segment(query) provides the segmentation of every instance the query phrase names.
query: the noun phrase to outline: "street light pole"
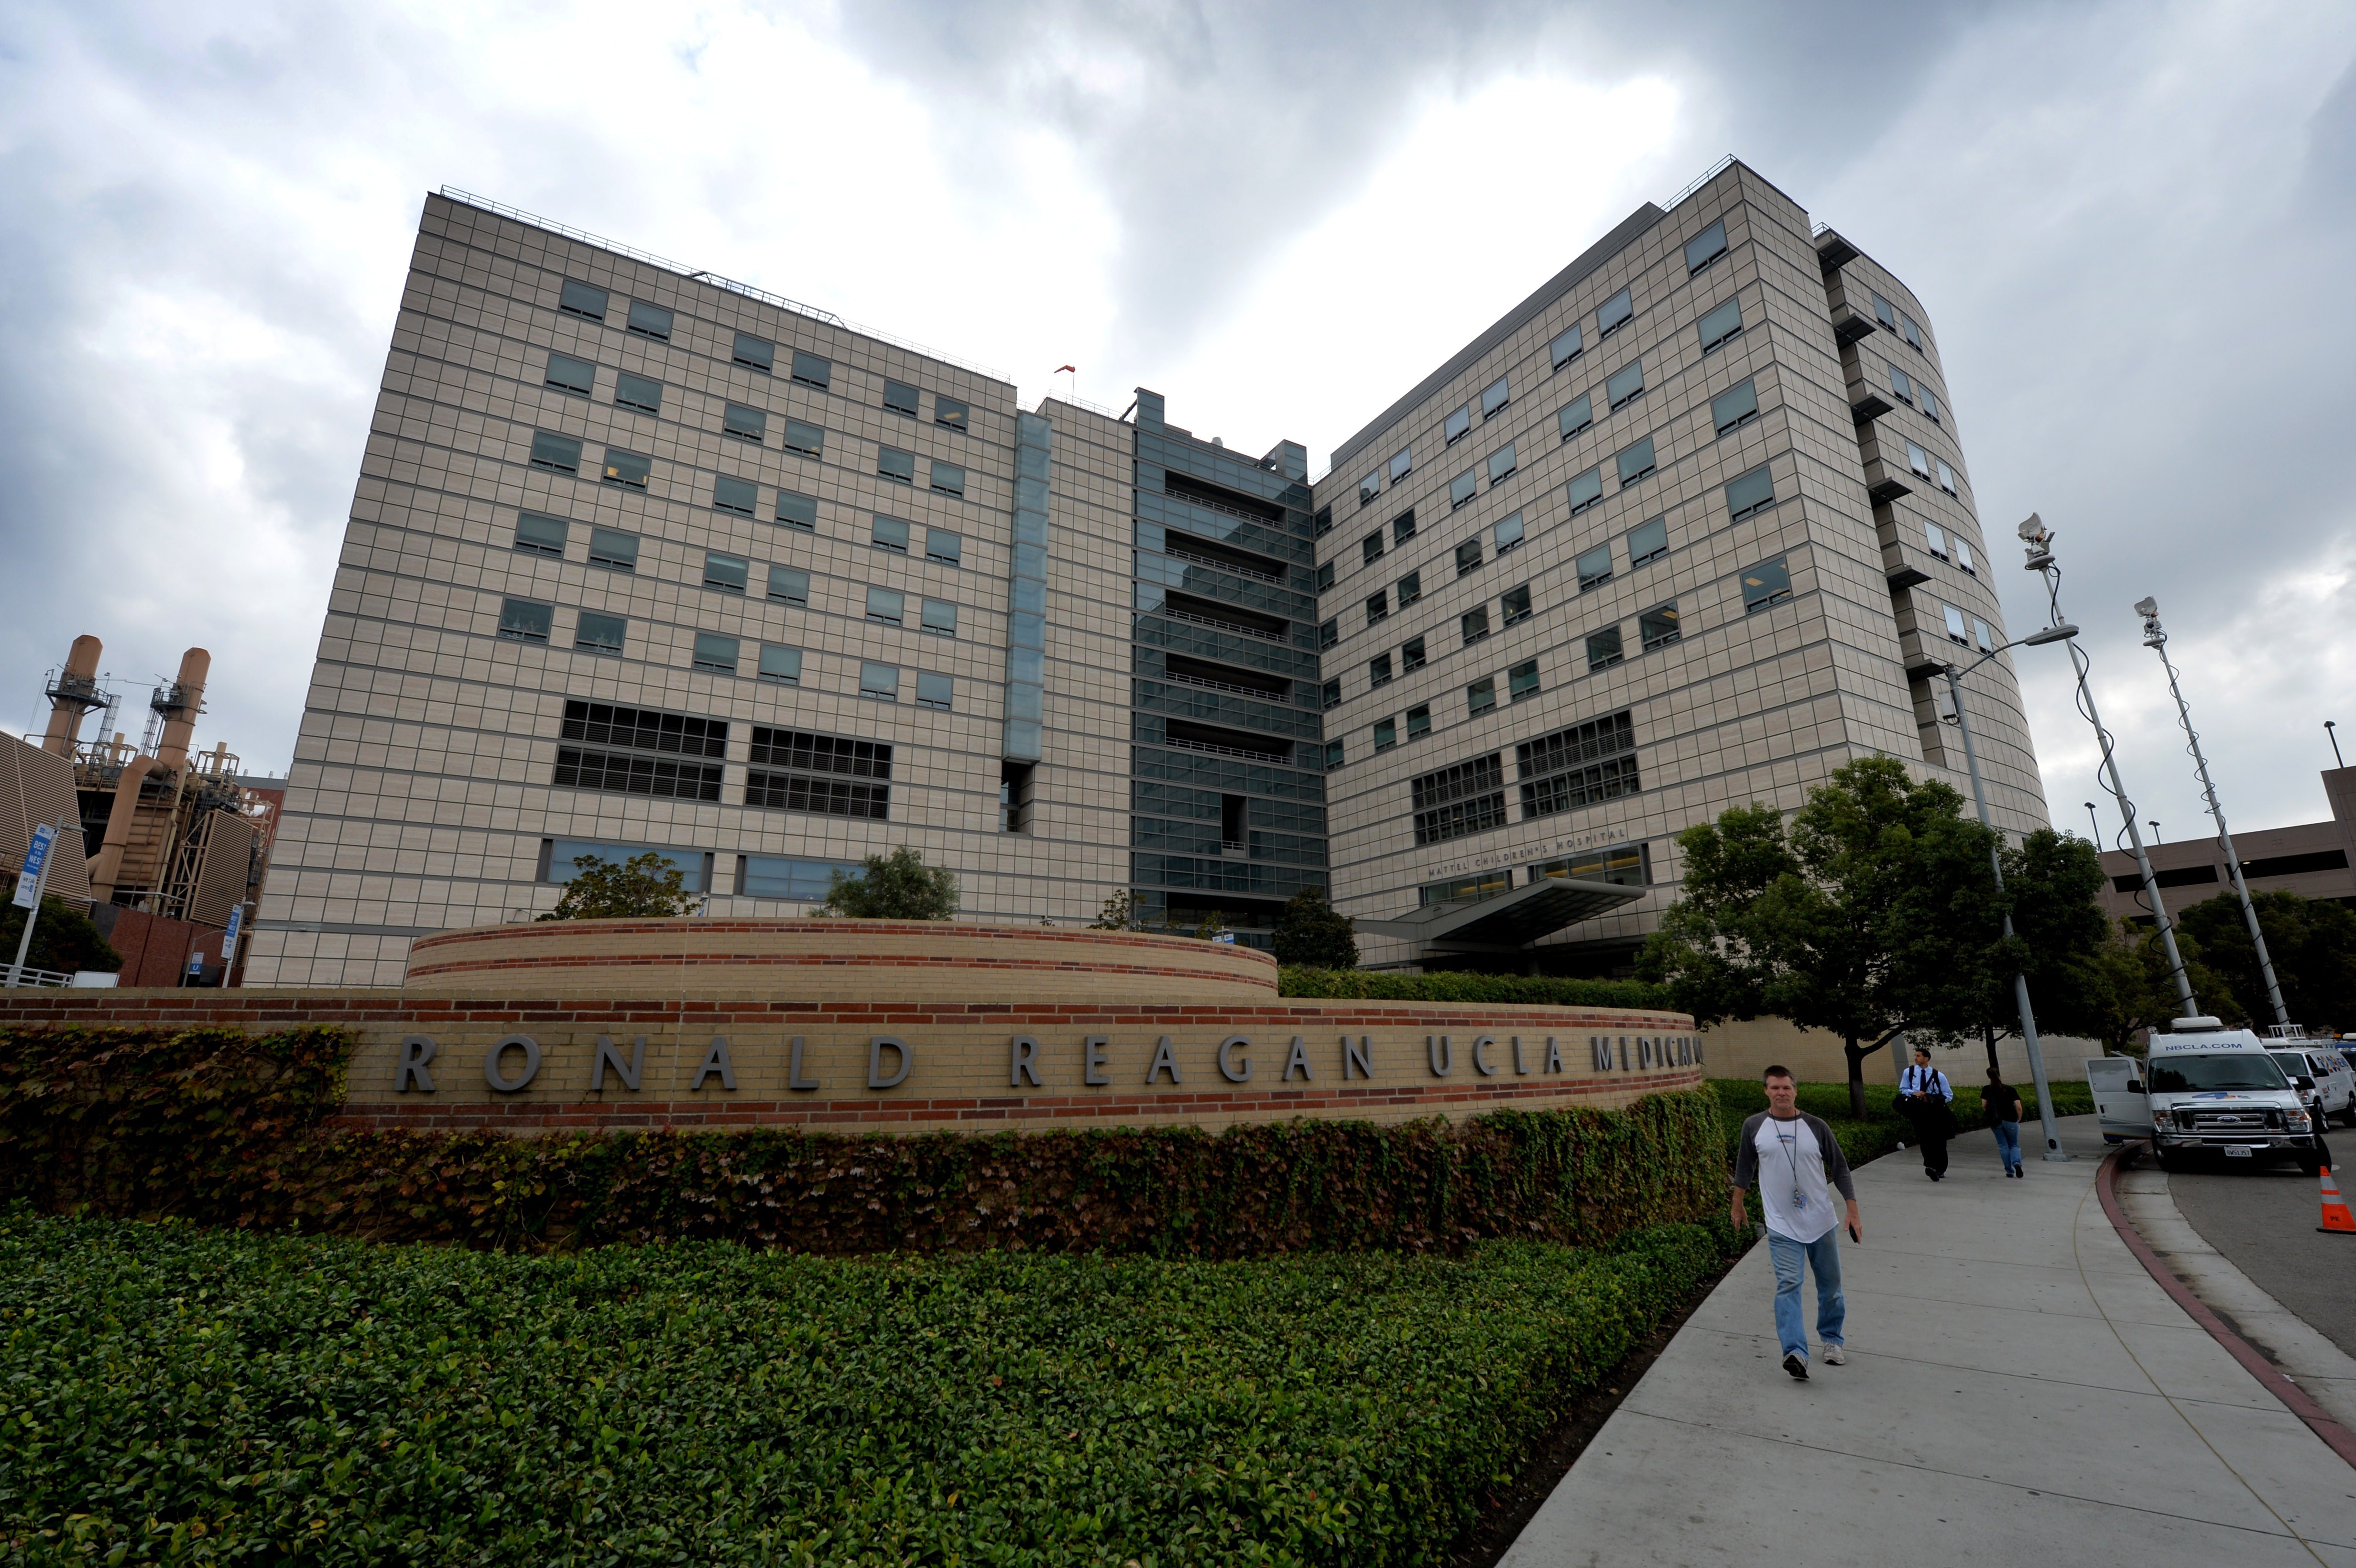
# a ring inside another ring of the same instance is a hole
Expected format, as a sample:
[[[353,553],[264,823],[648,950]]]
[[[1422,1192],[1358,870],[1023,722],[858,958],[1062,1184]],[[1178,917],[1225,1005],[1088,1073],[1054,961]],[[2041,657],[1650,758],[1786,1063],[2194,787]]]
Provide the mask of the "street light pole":
[[[2345,764],[2337,741],[2336,733],[2336,721],[2325,720],[2324,724],[2335,755],[2336,767],[2344,768]]]
[[[2045,1144],[2044,1159],[2065,1162],[2072,1158],[2060,1145],[2047,1074],[2025,975],[2017,970],[2013,978],[2014,992],[2024,1043],[2029,1062]],[[1944,667],[1957,725],[1962,738],[1977,814],[1982,825],[1994,831],[1961,688],[1962,677],[1967,673],[1950,662]],[[1969,668],[1974,672],[2007,649],[2018,645],[2040,645],[2074,637],[2077,628],[2063,622],[1988,651]],[[1990,841],[1991,865],[1999,891],[2004,885],[1998,844]],[[2008,909],[2004,917],[2004,933],[2008,939],[2016,934]]]
[[[2099,852],[2100,831],[2095,804],[2092,802],[2083,803],[2090,815],[2090,828],[2094,841]]]
[[[2115,761],[2113,737],[2102,724],[2091,693],[2088,677],[2090,660],[2073,641],[2069,651],[2077,675],[2077,705],[2094,731],[2101,753],[2101,772],[2107,774],[2108,786],[2121,812],[2129,848],[2136,861],[2178,996],[2182,1017],[2200,1017],[2185,965],[2178,950],[2173,928],[2134,816],[2135,805],[2126,795]],[[2052,621],[2061,624],[2058,599],[2060,571],[2051,553],[2051,534],[2034,512],[2016,530],[2027,549],[2025,569],[2040,573],[2046,581]]]
[[[2168,638],[2158,614],[2156,599],[2147,596],[2134,607],[2144,619],[2144,642],[2160,656],[2203,791],[2203,795],[2218,830],[2218,840],[2252,937],[2270,1005],[2277,1025],[2288,1026],[2290,1019],[2245,880],[2196,731],[2190,720],[2189,706],[2182,694],[2177,672],[2166,647]]]

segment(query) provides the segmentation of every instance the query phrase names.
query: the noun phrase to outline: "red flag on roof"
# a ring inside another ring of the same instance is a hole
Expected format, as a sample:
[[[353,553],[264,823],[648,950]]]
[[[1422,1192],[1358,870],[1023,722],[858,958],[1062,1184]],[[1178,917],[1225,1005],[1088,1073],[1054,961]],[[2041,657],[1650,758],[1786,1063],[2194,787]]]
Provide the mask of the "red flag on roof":
[[[1077,367],[1071,365],[1065,365],[1057,368],[1054,373],[1061,374],[1067,371],[1076,373]]]

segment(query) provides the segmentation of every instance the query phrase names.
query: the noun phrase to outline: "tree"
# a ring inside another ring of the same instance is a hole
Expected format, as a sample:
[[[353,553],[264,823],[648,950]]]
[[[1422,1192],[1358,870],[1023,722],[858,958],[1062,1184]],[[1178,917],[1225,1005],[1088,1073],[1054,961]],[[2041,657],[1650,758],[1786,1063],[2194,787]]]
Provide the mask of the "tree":
[[[646,852],[616,864],[585,853],[574,859],[574,874],[555,909],[536,918],[541,922],[605,918],[671,918],[688,914],[700,904],[700,896],[685,890],[682,871],[658,853]]]
[[[1143,930],[1143,926],[1135,914],[1130,890],[1122,889],[1105,900],[1098,916],[1087,929],[1120,932]]]
[[[862,874],[853,878],[836,871],[824,903],[827,914],[851,918],[946,922],[955,914],[960,901],[957,875],[946,868],[928,868],[918,852],[904,845],[887,854],[866,857]]]
[[[118,972],[124,962],[81,910],[56,895],[44,895],[26,961],[28,967],[66,974],[79,971]],[[10,903],[0,907],[0,968],[14,963],[27,912]]]
[[[2179,999],[2158,931],[2123,921],[2101,945],[2073,965],[2066,984],[2056,987],[2053,997],[2038,997],[2040,1027],[2100,1040],[2109,1054],[2136,1055],[2136,1038],[2181,1014]],[[2199,941],[2179,928],[2177,942],[2196,997],[2208,1010],[2224,1018],[2237,1017],[2240,1009],[2225,982],[2202,963]]]
[[[1853,1113],[1866,1115],[1863,1062],[1903,1031],[1923,1043],[1952,1042],[2010,1015],[2010,976],[2026,957],[2022,942],[2001,934],[2008,897],[1997,888],[1989,854],[1997,836],[1962,815],[1963,798],[1943,782],[1912,780],[1894,759],[1875,756],[1846,764],[1810,795],[1787,828],[1779,811],[1762,805],[1736,808],[1677,836],[1685,864],[1683,892],[1642,955],[1640,973],[1670,984],[1678,1007],[1705,1023],[1771,1014],[1836,1034],[1844,1043]]]
[[[1290,899],[1280,914],[1273,933],[1273,954],[1280,964],[1332,968],[1355,968],[1360,955],[1354,937],[1354,921],[1333,908],[1323,889],[1312,887],[1303,889]]]
[[[2326,1027],[2356,1018],[2356,915],[2339,903],[2280,891],[2251,894],[2291,1022]],[[2183,910],[2179,917],[2179,930],[2194,937],[2241,1005],[2228,1009],[2210,1000],[2207,992],[2195,987],[2206,1011],[2227,1019],[2241,1018],[2262,1029],[2276,1023],[2238,896],[2228,891]]]
[[[2095,845],[2082,837],[2048,828],[2036,830],[2001,851],[2006,891],[2040,1032],[2101,1038],[2112,984],[2089,969],[2114,943],[2111,923],[2099,901],[2104,877]],[[2019,1033],[2017,1003],[2010,995],[2008,976],[1999,981],[2007,991],[1997,1006],[2001,1018],[1990,1027],[1989,1040]]]

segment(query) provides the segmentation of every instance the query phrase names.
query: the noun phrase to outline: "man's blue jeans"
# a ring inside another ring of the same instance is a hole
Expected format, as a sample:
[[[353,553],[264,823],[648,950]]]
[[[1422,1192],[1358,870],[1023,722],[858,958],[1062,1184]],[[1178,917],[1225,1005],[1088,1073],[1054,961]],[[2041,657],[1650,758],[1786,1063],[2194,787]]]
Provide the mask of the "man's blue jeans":
[[[2008,1170],[2019,1168],[2021,1164],[2019,1124],[2015,1122],[2000,1121],[1994,1124],[1994,1129],[2004,1168]]]
[[[1818,1304],[1817,1336],[1827,1346],[1844,1343],[1845,1307],[1837,1243],[1840,1226],[1813,1243],[1802,1243],[1771,1232],[1767,1239],[1777,1285],[1772,1310],[1783,1352],[1807,1357],[1809,1353],[1801,1298],[1804,1264],[1815,1272]]]

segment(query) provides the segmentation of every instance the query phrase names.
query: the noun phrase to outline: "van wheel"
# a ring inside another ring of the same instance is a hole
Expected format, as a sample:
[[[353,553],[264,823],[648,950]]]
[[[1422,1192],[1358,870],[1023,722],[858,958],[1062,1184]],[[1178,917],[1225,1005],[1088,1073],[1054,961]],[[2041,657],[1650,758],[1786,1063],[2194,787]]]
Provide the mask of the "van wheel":
[[[2319,1177],[2323,1168],[2322,1161],[2319,1157],[2303,1154],[2296,1157],[2296,1163],[2303,1175],[2311,1179]]]
[[[2185,1168],[2183,1157],[2179,1154],[2155,1144],[2153,1147],[2153,1159],[2158,1168],[2165,1172],[2174,1173]]]

